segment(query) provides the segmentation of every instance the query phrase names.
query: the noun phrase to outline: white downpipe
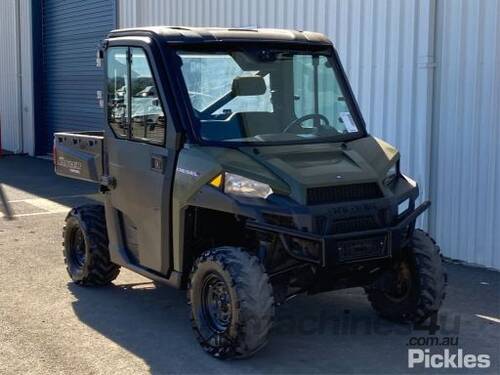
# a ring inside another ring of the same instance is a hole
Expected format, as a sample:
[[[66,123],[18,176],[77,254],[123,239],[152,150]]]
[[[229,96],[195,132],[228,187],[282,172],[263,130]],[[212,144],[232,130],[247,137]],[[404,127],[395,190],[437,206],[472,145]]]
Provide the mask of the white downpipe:
[[[23,106],[22,68],[21,41],[21,6],[20,1],[14,0],[16,5],[15,6],[16,32],[16,68],[18,92],[18,119],[19,123],[18,130],[18,141],[15,152],[18,153],[23,153],[24,148],[23,145],[24,141]]]

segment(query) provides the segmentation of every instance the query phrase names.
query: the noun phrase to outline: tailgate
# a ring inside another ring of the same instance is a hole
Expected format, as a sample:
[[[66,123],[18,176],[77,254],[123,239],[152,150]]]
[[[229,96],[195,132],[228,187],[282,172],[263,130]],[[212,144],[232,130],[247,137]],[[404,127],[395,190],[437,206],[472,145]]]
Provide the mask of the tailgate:
[[[103,174],[103,156],[104,152],[103,147],[104,139],[103,132],[78,132],[72,133],[64,132],[54,133],[54,162],[56,174],[91,182],[100,182]]]

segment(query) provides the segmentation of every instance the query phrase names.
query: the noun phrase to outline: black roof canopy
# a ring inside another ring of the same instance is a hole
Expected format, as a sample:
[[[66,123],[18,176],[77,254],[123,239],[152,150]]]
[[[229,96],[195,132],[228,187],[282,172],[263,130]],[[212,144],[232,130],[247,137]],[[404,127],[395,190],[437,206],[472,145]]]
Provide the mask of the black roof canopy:
[[[261,29],[239,28],[194,27],[174,26],[154,26],[150,27],[143,27],[120,29],[110,31],[108,38],[134,36],[148,36],[160,39],[165,42],[174,44],[189,43],[222,42],[277,42],[307,44],[332,45],[331,41],[323,34],[315,32],[280,29]]]

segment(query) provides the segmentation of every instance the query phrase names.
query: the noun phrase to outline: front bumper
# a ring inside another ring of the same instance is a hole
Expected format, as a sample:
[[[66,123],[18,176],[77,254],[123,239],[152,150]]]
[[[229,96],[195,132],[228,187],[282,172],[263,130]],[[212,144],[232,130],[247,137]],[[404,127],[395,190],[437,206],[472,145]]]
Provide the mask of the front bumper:
[[[414,228],[416,218],[429,208],[431,202],[427,201],[409,212],[399,221],[394,225],[376,229],[356,231],[345,233],[326,235],[312,233],[256,221],[247,221],[247,228],[262,233],[270,233],[278,235],[285,249],[290,256],[299,260],[316,264],[324,267],[378,259],[390,258],[405,247]]]

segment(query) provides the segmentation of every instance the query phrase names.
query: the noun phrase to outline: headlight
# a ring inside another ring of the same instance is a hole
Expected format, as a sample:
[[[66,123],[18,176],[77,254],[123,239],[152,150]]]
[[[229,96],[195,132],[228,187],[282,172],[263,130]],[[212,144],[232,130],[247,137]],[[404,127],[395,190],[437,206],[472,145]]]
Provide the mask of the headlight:
[[[227,193],[243,196],[250,197],[257,197],[265,199],[274,192],[269,185],[231,173],[225,173],[224,184],[224,191]]]
[[[384,183],[386,186],[392,184],[390,183],[394,182],[400,173],[399,166],[399,161],[391,167],[388,171],[384,179]]]

